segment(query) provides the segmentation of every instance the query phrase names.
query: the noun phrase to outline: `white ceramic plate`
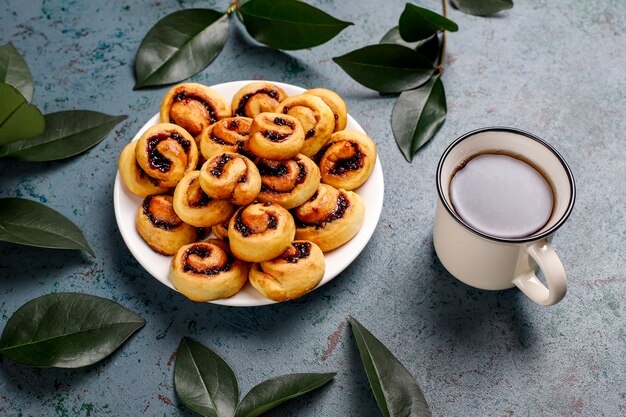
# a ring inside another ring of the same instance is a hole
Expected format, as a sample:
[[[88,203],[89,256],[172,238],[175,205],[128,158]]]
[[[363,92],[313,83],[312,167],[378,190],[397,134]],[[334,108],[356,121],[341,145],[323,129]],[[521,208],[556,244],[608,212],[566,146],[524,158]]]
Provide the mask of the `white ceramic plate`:
[[[364,224],[354,238],[339,248],[325,254],[326,266],[325,274],[318,287],[330,281],[344,270],[361,252],[371,237],[376,227],[382,210],[384,190],[383,175],[381,164],[377,156],[375,168],[366,182],[355,191],[361,196],[365,204],[366,210]],[[140,264],[156,279],[170,288],[174,288],[168,277],[169,268],[172,257],[159,254],[153,251],[145,242],[137,232],[135,226],[136,211],[143,199],[133,194],[123,185],[118,172],[116,176],[114,188],[114,209],[119,230],[129,250]],[[230,298],[212,301],[216,304],[240,307],[249,306],[257,306],[276,303],[261,295],[248,283],[241,291]],[[226,100],[230,103],[235,93],[245,85],[257,80],[231,82],[210,86],[223,95]],[[304,88],[278,82],[269,81],[282,88],[290,96],[305,92]],[[145,130],[159,122],[159,115],[157,112],[139,131],[132,140],[137,140]],[[346,129],[364,131],[349,114]]]

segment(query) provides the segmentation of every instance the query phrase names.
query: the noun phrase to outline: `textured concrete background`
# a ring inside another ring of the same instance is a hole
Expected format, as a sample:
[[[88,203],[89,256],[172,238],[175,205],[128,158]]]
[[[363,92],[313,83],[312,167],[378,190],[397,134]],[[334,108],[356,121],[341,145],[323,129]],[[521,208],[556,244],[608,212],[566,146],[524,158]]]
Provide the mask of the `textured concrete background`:
[[[0,1],[0,44],[10,40],[25,57],[36,80],[34,102],[45,112],[82,108],[130,116],[103,143],[81,156],[63,162],[37,164],[0,161],[0,197],[15,196],[39,200],[65,214],[80,226],[98,256],[95,260],[78,252],[43,250],[0,244],[0,326],[23,302],[54,291],[79,291],[114,299],[146,318],[147,325],[110,358],[94,366],[77,370],[32,369],[0,360],[0,416],[169,416],[192,415],[176,399],[172,386],[174,353],[181,336],[190,336],[213,348],[235,368],[243,394],[265,378],[291,372],[337,371],[333,384],[275,410],[273,416],[379,416],[345,318],[352,314],[388,345],[420,382],[435,416],[614,416],[626,414],[625,260],[626,256],[625,184],[626,4],[623,0],[516,1],[514,9],[495,18],[478,18],[449,10],[461,30],[450,35],[444,80],[450,114],[440,133],[408,165],[394,144],[389,121],[394,98],[381,96],[354,83],[330,58],[376,41],[397,21],[405,2],[317,0],[311,3],[354,24],[325,46],[286,54],[257,45],[233,22],[227,46],[211,66],[191,80],[208,84],[251,78],[277,80],[309,87],[323,86],[338,91],[346,100],[350,112],[377,142],[386,182],[385,204],[378,229],[362,254],[340,277],[301,300],[268,307],[239,309],[190,302],[148,276],[129,253],[118,232],[111,203],[117,156],[139,127],[156,112],[166,88],[133,91],[132,63],[141,38],[158,19],[181,8],[202,7],[227,8],[227,1],[4,1]],[[466,287],[447,274],[433,254],[431,231],[436,199],[434,173],[439,156],[453,139],[468,130],[489,125],[510,125],[538,134],[554,145],[571,165],[578,185],[578,201],[569,221],[553,241],[570,277],[568,296],[550,309],[536,306],[517,291],[485,292]],[[441,3],[431,0],[416,3],[438,11]]]

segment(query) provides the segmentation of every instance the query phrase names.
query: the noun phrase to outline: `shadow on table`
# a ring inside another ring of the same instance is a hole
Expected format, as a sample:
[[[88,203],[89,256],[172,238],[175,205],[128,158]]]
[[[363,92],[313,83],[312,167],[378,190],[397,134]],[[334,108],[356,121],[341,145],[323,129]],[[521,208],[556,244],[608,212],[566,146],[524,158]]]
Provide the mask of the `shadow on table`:
[[[430,314],[428,318],[436,332],[441,332],[441,337],[445,340],[451,340],[456,346],[474,349],[487,348],[494,344],[500,346],[504,343],[509,350],[531,348],[535,339],[532,323],[525,308],[524,295],[516,288],[500,291],[489,291],[476,289],[459,281],[446,270],[437,257],[431,238],[428,242],[428,248],[424,248],[425,252],[430,251],[430,273],[424,284],[430,300],[430,308],[424,310]]]

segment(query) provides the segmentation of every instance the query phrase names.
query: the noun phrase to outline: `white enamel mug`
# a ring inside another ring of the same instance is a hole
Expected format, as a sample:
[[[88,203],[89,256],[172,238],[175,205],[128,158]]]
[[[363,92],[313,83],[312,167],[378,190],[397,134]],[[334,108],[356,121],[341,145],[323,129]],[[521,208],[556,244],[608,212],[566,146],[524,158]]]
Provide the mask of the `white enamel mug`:
[[[501,290],[517,286],[535,303],[546,306],[556,304],[564,297],[567,287],[567,280],[564,268],[550,242],[556,231],[568,218],[573,208],[575,197],[575,184],[570,168],[556,150],[538,137],[520,130],[504,127],[491,127],[472,131],[455,140],[446,150],[439,161],[436,180],[439,198],[437,204],[433,238],[436,253],[444,267],[456,278],[468,285],[484,290]],[[552,215],[544,227],[532,235],[520,238],[502,238],[482,232],[465,223],[456,213],[450,200],[450,182],[457,169],[471,157],[483,153],[505,153],[527,161],[541,172],[550,184],[554,193],[554,205]],[[543,272],[547,286],[535,275],[538,266]]]

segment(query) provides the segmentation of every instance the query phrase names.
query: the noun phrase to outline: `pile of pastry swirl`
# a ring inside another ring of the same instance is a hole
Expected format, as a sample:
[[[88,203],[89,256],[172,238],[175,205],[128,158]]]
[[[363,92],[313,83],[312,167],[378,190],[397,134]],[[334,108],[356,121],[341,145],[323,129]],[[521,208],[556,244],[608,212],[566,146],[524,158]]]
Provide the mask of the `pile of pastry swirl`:
[[[289,97],[279,86],[266,82],[255,82],[245,86],[235,94],[230,104],[215,90],[200,84],[188,83],[175,86],[163,98],[160,113],[160,123],[144,131],[139,139],[126,145],[119,158],[120,176],[128,191],[145,198],[137,212],[137,231],[151,248],[164,255],[173,255],[169,273],[170,279],[176,289],[194,301],[208,301],[233,296],[248,282],[267,298],[282,301],[299,297],[314,289],[325,275],[324,253],[343,245],[355,236],[364,221],[365,205],[355,190],[365,182],[373,170],[376,159],[376,145],[366,134],[347,129],[347,106],[338,94],[320,87]],[[204,241],[210,229],[217,238]]]

